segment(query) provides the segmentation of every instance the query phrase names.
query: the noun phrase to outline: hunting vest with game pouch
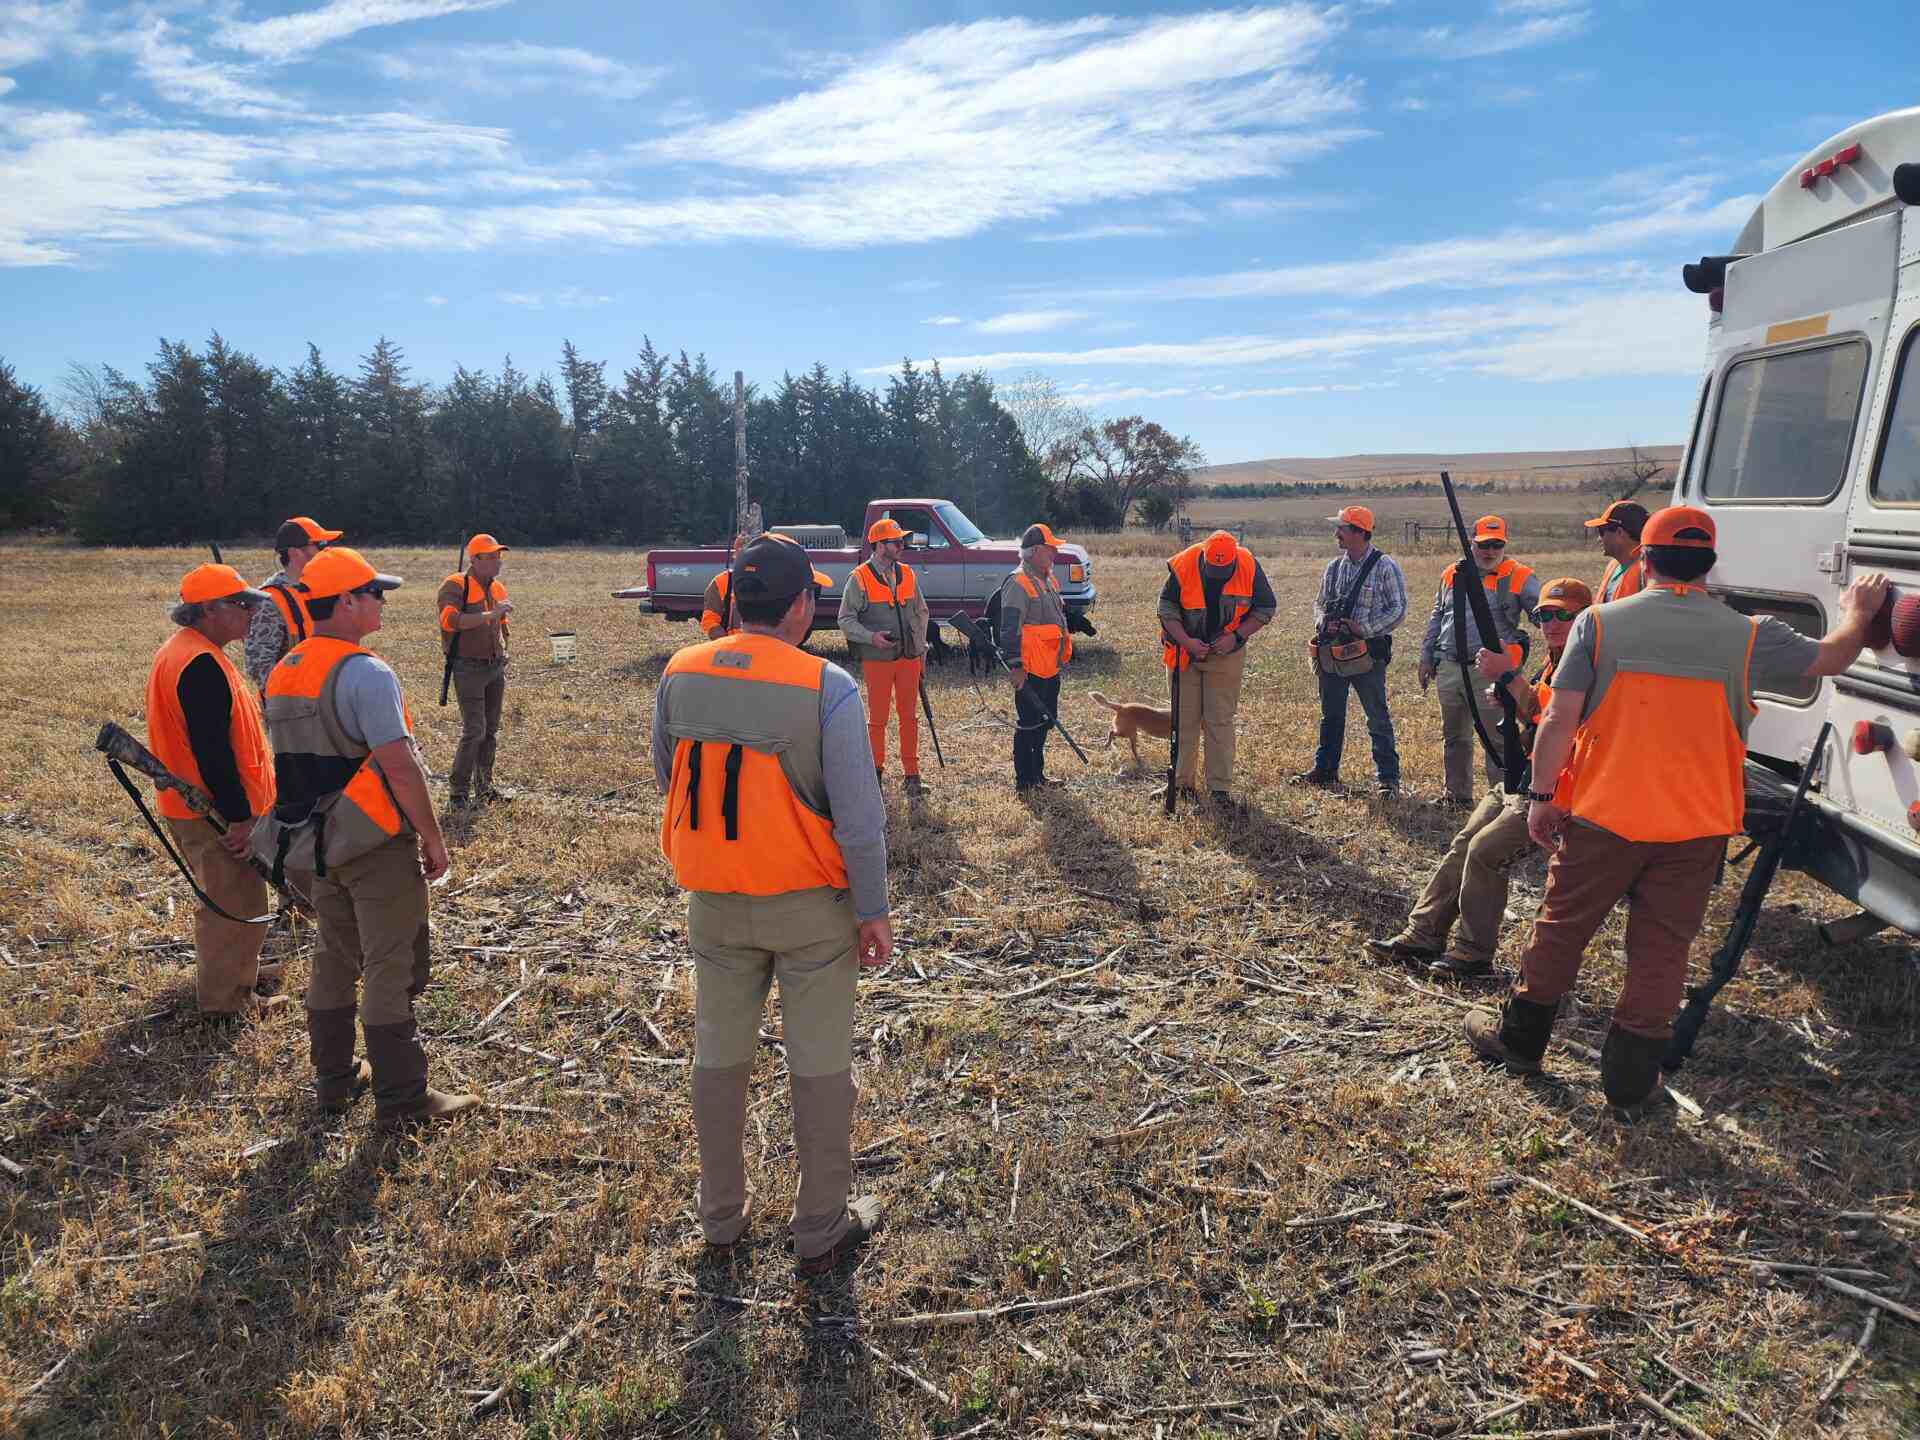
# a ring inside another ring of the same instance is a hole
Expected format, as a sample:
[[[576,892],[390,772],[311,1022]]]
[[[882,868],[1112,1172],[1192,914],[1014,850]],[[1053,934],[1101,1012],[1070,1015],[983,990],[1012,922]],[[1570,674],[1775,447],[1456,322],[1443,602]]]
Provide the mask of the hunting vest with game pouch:
[[[1236,559],[1220,595],[1221,628],[1213,634],[1206,633],[1208,613],[1202,567],[1205,542],[1199,542],[1176,554],[1169,562],[1169,568],[1179,584],[1182,625],[1190,636],[1211,642],[1221,634],[1235,632],[1253,605],[1255,558],[1243,547],[1238,549]],[[1192,659],[1186,650],[1163,636],[1162,660],[1166,668],[1186,668]]]
[[[849,646],[856,659],[882,662],[915,658],[921,652],[914,650],[914,636],[895,632],[904,629],[911,631],[913,623],[907,608],[918,596],[917,580],[912,568],[903,561],[896,561],[896,579],[893,585],[885,584],[868,560],[855,568],[851,577],[858,582],[858,608],[854,618],[862,625],[876,633],[892,635],[897,643],[893,648],[849,641]]]
[[[691,891],[765,896],[824,887],[848,889],[847,869],[834,836],[825,777],[820,707],[825,661],[769,635],[741,633],[679,650],[664,671],[664,722],[675,747],[662,818],[661,848],[682,887]]]
[[[303,595],[291,585],[269,581],[263,587],[279,611],[287,632],[289,648],[305,641],[312,634],[312,621]]]
[[[473,576],[457,573],[446,577],[441,584],[437,598],[440,607],[443,655],[450,653],[462,660],[488,661],[506,658],[509,627],[504,619],[498,627],[488,624],[463,630],[452,628],[459,614],[493,610],[496,602],[507,599],[506,587],[496,578],[483,583]]]
[[[1747,731],[1754,713],[1747,681],[1756,623],[1725,606],[1696,585],[1664,584],[1592,611],[1594,676],[1573,758],[1570,806],[1573,816],[1633,842],[1671,843],[1740,832],[1744,816],[1744,765]]]
[[[350,739],[341,723],[335,698],[342,665],[352,657],[374,653],[348,641],[316,636],[288,653],[270,674],[266,690],[266,725],[272,742],[278,793],[269,821],[255,826],[254,852],[273,867],[275,884],[280,884],[288,866],[323,875],[412,830],[368,745]],[[410,734],[412,717],[402,709]]]
[[[1482,572],[1480,577],[1502,644],[1510,644],[1522,636],[1525,615],[1519,595],[1534,573],[1529,566],[1504,557],[1492,572]],[[1480,647],[1477,638],[1468,638],[1469,610],[1464,594],[1455,592],[1455,581],[1462,562],[1456,561],[1443,570],[1442,581],[1453,601],[1453,624],[1443,628],[1436,642],[1436,649],[1457,657],[1464,654],[1470,660]]]
[[[185,668],[203,655],[210,655],[223,671],[232,697],[229,738],[240,782],[253,816],[261,816],[275,798],[274,769],[261,719],[251,690],[224,652],[196,629],[183,626],[158,650],[149,676],[146,699],[149,748],[171,773],[205,793],[211,793],[195,758],[179,698],[178,685]],[[158,789],[156,805],[163,816],[182,821],[198,818],[172,788]]]
[[[1041,601],[1043,596],[1049,612],[1058,618],[1036,621],[1029,612],[1022,615],[1021,644],[1021,661],[1029,676],[1043,680],[1057,675],[1064,664],[1071,660],[1073,645],[1066,623],[1066,615],[1057,580],[1052,573],[1046,575],[1044,587],[1023,568],[1014,571],[1012,577],[1031,600]]]

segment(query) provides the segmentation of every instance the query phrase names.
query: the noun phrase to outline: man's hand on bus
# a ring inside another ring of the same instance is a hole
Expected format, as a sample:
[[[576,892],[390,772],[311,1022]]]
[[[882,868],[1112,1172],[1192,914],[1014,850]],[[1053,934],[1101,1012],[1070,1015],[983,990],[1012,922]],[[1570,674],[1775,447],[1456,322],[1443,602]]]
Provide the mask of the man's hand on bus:
[[[1842,674],[1853,664],[1864,648],[1873,621],[1890,597],[1890,586],[1885,574],[1875,572],[1856,578],[1847,586],[1840,600],[1841,617],[1839,623],[1822,638],[1816,658],[1804,673],[1810,676],[1830,676]]]

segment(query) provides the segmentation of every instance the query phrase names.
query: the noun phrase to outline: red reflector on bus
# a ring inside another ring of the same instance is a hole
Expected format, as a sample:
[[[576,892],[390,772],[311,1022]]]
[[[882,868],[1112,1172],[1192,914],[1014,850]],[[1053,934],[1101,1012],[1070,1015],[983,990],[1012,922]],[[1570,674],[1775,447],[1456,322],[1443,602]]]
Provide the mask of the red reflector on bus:
[[[1837,151],[1833,159],[1837,165],[1853,165],[1862,157],[1862,146],[1856,143]]]
[[[1816,177],[1813,169],[1810,168],[1802,171],[1798,181],[1801,189],[1811,189],[1815,182]]]

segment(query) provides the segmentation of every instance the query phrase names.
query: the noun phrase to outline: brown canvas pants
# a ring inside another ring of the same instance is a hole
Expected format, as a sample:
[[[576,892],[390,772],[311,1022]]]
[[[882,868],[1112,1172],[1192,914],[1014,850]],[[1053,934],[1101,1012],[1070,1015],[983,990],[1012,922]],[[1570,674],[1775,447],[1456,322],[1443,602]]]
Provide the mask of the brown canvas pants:
[[[303,872],[297,877],[309,890],[318,919],[319,936],[305,1002],[310,1011],[358,1008],[363,1024],[373,1026],[399,1024],[413,1020],[413,1001],[430,979],[430,938],[427,888],[419,856],[417,837],[409,832],[321,876]]]
[[[1510,870],[1530,850],[1525,796],[1509,797],[1497,788],[1486,795],[1453,840],[1440,865],[1431,876],[1410,917],[1408,927],[1414,940],[1435,949],[1447,949],[1457,919],[1458,929],[1451,951],[1471,959],[1491,961],[1496,951],[1507,899]]]
[[[1445,789],[1448,796],[1459,801],[1471,801],[1477,788],[1473,774],[1473,758],[1484,751],[1475,729],[1473,713],[1477,709],[1489,735],[1495,736],[1501,716],[1499,703],[1486,697],[1487,684],[1475,674],[1473,686],[1469,690],[1456,659],[1443,657],[1436,678],[1442,716]],[[1498,765],[1490,756],[1483,759],[1487,783],[1497,785],[1502,779]]]
[[[695,892],[689,895],[689,938],[696,962],[696,1034],[691,1103],[700,1149],[698,1210],[705,1238],[714,1245],[732,1244],[747,1228],[750,1203],[743,1149],[749,1082],[767,996],[774,980],[779,979],[783,1042],[787,1049],[799,1183],[791,1223],[796,1255],[805,1260],[830,1252],[848,1230],[847,1200],[853,1177],[850,1126],[857,1093],[851,1067],[851,1030],[857,974],[857,926],[849,893],[821,888],[766,897]]]
[[[462,728],[449,777],[450,795],[463,799],[470,796],[477,772],[479,791],[483,794],[491,788],[504,698],[506,661],[486,662],[456,660],[453,675],[453,687],[461,716]]]
[[[1179,755],[1176,767],[1176,784],[1192,788],[1198,774],[1204,737],[1207,789],[1226,792],[1231,785],[1236,748],[1235,723],[1246,662],[1244,646],[1228,654],[1191,662],[1180,675]]]
[[[199,1009],[210,1014],[228,1014],[247,1008],[258,979],[259,959],[268,926],[236,923],[198,904],[195,911],[196,992]],[[203,891],[230,914],[243,917],[263,916],[268,910],[268,884],[247,864],[222,848],[209,822],[167,818],[167,824],[176,845]]]
[[[1725,853],[1726,836],[1671,843],[1632,842],[1594,826],[1570,820],[1550,861],[1544,900],[1522,960],[1518,997],[1539,1005],[1553,1005],[1574,986],[1588,943],[1618,899],[1628,898],[1627,975],[1613,1014],[1621,1030],[1649,1039],[1667,1039],[1685,990],[1690,945],[1701,927],[1715,877]]]

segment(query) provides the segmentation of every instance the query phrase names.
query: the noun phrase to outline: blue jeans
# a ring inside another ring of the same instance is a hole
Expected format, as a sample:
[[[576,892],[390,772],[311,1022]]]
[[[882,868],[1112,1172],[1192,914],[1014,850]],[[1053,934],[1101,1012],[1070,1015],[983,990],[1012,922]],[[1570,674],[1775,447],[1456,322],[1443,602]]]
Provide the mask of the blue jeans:
[[[1400,767],[1386,693],[1385,663],[1377,657],[1373,669],[1358,677],[1342,677],[1319,673],[1322,718],[1313,772],[1328,779],[1337,779],[1344,745],[1349,689],[1357,693],[1366,718],[1378,783],[1397,787],[1400,780]]]

